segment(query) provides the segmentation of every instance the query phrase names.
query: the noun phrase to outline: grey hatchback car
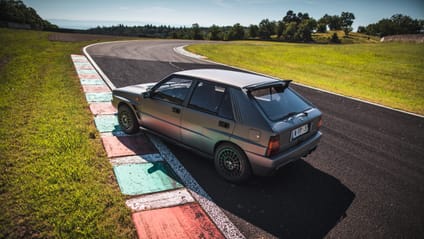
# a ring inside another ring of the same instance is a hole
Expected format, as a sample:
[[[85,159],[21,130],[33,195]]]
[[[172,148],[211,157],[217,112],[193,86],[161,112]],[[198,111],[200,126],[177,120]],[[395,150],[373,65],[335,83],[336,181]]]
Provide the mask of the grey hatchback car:
[[[129,134],[136,133],[141,127],[172,141],[180,145],[213,158],[216,170],[225,179],[232,182],[241,182],[247,180],[252,174],[259,175],[268,175],[288,163],[306,156],[316,149],[321,137],[322,113],[313,105],[289,87],[290,81],[277,79],[249,73],[234,71],[214,69],[199,69],[182,71],[174,73],[157,83],[152,83],[129,86],[113,90],[113,104],[118,110],[118,121],[123,131]]]

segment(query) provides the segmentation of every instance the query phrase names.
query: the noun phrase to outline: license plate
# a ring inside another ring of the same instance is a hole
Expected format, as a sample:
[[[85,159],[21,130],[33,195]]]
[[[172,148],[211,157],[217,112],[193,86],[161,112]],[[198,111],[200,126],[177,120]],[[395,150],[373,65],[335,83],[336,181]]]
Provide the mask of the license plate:
[[[291,134],[291,140],[293,140],[305,134],[309,131],[309,125],[307,124],[305,125],[304,125],[300,127],[293,130]]]

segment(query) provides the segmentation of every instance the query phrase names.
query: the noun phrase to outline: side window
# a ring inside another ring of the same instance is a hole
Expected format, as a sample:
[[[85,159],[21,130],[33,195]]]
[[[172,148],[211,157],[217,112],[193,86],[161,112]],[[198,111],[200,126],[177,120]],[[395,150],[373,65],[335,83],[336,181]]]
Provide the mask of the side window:
[[[203,82],[199,82],[194,90],[192,97],[189,104],[189,107],[202,111],[213,114],[217,114],[223,117],[232,119],[232,113],[231,104],[226,88],[221,86],[209,83]]]
[[[184,79],[176,77],[174,77],[165,82],[162,83],[159,87],[154,90],[153,94],[153,98],[169,102],[179,104],[183,104],[184,100],[187,95],[192,84],[192,80]]]
[[[229,92],[227,91],[225,94],[224,98],[219,109],[218,115],[224,118],[226,118],[232,120],[233,120],[233,115],[231,99]]]

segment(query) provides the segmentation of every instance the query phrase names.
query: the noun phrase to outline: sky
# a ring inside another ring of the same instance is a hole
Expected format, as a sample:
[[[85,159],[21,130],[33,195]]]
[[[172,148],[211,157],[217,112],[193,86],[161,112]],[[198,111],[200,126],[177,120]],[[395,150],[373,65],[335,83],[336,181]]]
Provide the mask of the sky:
[[[146,25],[144,24],[179,26],[190,26],[196,22],[201,26],[208,27],[213,24],[221,26],[233,25],[239,23],[244,26],[252,24],[258,24],[262,19],[281,20],[288,10],[305,13],[316,19],[321,18],[324,14],[339,15],[344,11],[352,12],[355,16],[353,27],[355,32],[358,26],[364,26],[377,22],[383,18],[389,18],[393,15],[398,13],[409,16],[415,19],[424,19],[424,0],[158,0],[154,1],[136,0],[74,0],[70,1],[64,0],[22,0],[26,5],[35,9],[40,16],[61,27],[68,28],[87,28],[99,26],[107,26],[120,24],[129,25]]]

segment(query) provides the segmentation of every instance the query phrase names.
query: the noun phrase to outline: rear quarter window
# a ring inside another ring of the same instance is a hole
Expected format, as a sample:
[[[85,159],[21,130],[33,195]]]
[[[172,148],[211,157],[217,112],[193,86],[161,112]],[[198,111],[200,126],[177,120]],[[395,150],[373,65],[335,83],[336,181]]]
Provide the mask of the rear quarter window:
[[[251,95],[258,104],[262,110],[270,120],[275,121],[281,120],[287,115],[294,112],[302,112],[312,107],[307,102],[297,95],[294,91],[289,88],[285,88],[282,86],[276,85],[278,86],[271,86],[269,87],[251,91]]]
[[[229,119],[233,119],[231,103],[228,91],[225,87],[210,83],[204,82],[199,82],[195,88],[188,107],[195,109],[208,113],[216,115]]]

